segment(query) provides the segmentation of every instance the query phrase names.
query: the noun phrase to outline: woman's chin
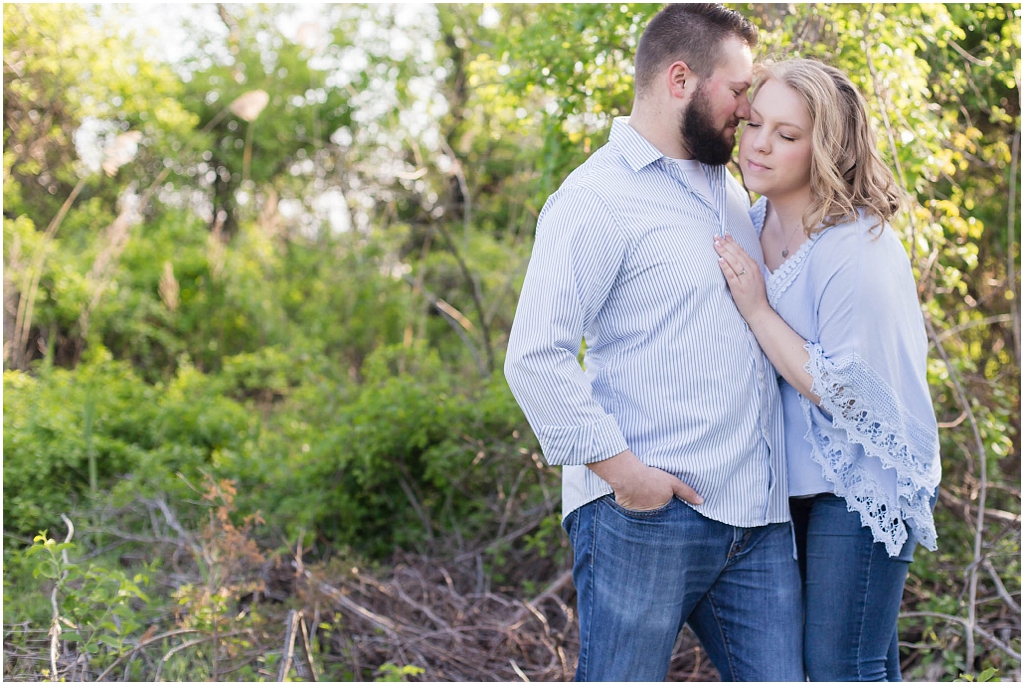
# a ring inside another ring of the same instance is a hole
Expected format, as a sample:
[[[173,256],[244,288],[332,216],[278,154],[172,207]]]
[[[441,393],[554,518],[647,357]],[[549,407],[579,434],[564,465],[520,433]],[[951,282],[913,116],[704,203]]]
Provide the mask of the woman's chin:
[[[768,188],[763,184],[758,182],[754,175],[754,174],[743,174],[743,182],[744,186],[749,192],[753,192],[759,195],[765,195],[764,191]]]

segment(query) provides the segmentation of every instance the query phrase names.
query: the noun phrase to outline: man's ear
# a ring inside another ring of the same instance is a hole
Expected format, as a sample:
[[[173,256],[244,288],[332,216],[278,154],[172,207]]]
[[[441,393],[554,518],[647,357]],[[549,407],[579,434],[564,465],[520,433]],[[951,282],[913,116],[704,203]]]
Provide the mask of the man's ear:
[[[696,78],[685,62],[680,61],[676,61],[667,68],[665,75],[670,94],[675,98],[685,99],[696,85]]]

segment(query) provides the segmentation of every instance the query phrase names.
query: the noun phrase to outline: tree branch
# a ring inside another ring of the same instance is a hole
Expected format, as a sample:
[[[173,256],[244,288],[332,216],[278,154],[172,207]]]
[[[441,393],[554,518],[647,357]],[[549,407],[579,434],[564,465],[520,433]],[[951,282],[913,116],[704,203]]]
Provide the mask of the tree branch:
[[[924,317],[928,333],[944,362],[960,403],[967,415],[974,434],[978,457],[980,482],[973,559],[970,569],[968,593],[968,630],[966,635],[967,649],[966,666],[970,672],[974,670],[973,662],[975,654],[974,631],[978,629],[976,623],[978,568],[982,561],[982,541],[984,529],[985,506],[987,491],[987,462],[986,455],[976,418],[961,384],[957,373],[941,343],[929,316]],[[964,450],[969,455],[971,451]]]
[[[1015,264],[1014,250],[1016,231],[1020,228],[1016,224],[1016,218],[1015,213],[1017,205],[1016,192],[1020,147],[1021,134],[1018,128],[1014,135],[1011,151],[1011,158],[1009,188],[1008,217],[1007,276],[1008,286],[1016,296],[1010,305],[1013,323],[1014,351],[1018,368],[1021,362],[1020,315],[1020,292],[1017,286],[1017,278]]]
[[[900,613],[900,618],[908,618],[929,617],[942,619],[950,622],[954,622],[965,628],[969,632],[976,633],[984,639],[1003,651],[1013,658],[1019,661],[1021,660],[1021,655],[1010,647],[991,634],[976,625],[972,626],[969,621],[957,616],[936,612],[918,611]],[[973,667],[968,662],[965,666],[973,671]]]

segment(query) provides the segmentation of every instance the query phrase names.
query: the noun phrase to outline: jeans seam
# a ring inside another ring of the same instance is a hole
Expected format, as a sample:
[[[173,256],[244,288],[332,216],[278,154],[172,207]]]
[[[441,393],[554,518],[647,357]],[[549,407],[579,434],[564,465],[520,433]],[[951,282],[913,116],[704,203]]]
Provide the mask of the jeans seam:
[[[874,543],[872,539],[869,549],[867,567],[865,574],[865,580],[866,586],[861,598],[860,624],[858,634],[857,652],[856,667],[858,676],[858,680],[863,680],[864,676],[863,671],[863,664],[862,651],[865,640],[864,630],[867,624],[866,618],[867,604],[866,599],[870,591],[870,586],[871,572],[874,556]]]
[[[595,560],[597,548],[597,539],[598,519],[600,507],[594,507],[593,512],[589,559],[589,580],[591,596],[591,600],[588,604],[587,630],[586,643],[588,652],[584,653],[581,649],[578,669],[583,681],[588,681],[588,674],[589,648],[592,642],[590,638],[593,627],[593,614],[596,603],[593,596],[596,585],[595,572]],[[581,647],[583,643],[583,638],[581,634]]]
[[[736,669],[733,660],[731,645],[724,629],[723,624],[713,598],[713,591],[709,590],[707,594],[709,606],[710,606],[721,636],[723,642],[730,671],[730,680],[735,681],[740,680],[737,678]]]

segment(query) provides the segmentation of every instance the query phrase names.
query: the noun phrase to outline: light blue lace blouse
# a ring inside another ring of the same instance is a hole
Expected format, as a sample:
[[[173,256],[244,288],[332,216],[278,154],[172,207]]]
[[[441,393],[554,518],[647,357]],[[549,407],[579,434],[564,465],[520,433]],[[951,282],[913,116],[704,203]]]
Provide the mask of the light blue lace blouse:
[[[850,511],[857,511],[877,542],[884,542],[890,556],[896,556],[908,538],[907,523],[923,546],[935,550],[936,538],[931,502],[940,478],[938,431],[926,377],[927,340],[911,267],[905,249],[890,226],[870,231],[876,220],[862,215],[857,222],[835,226],[813,235],[773,273],[764,272],[769,303],[804,340],[811,358],[804,369],[813,377],[812,391],[822,399],[818,408],[780,377],[786,432],[789,496],[832,492],[846,499]],[[765,220],[766,199],[761,197],[751,208],[752,221],[759,234]]]

